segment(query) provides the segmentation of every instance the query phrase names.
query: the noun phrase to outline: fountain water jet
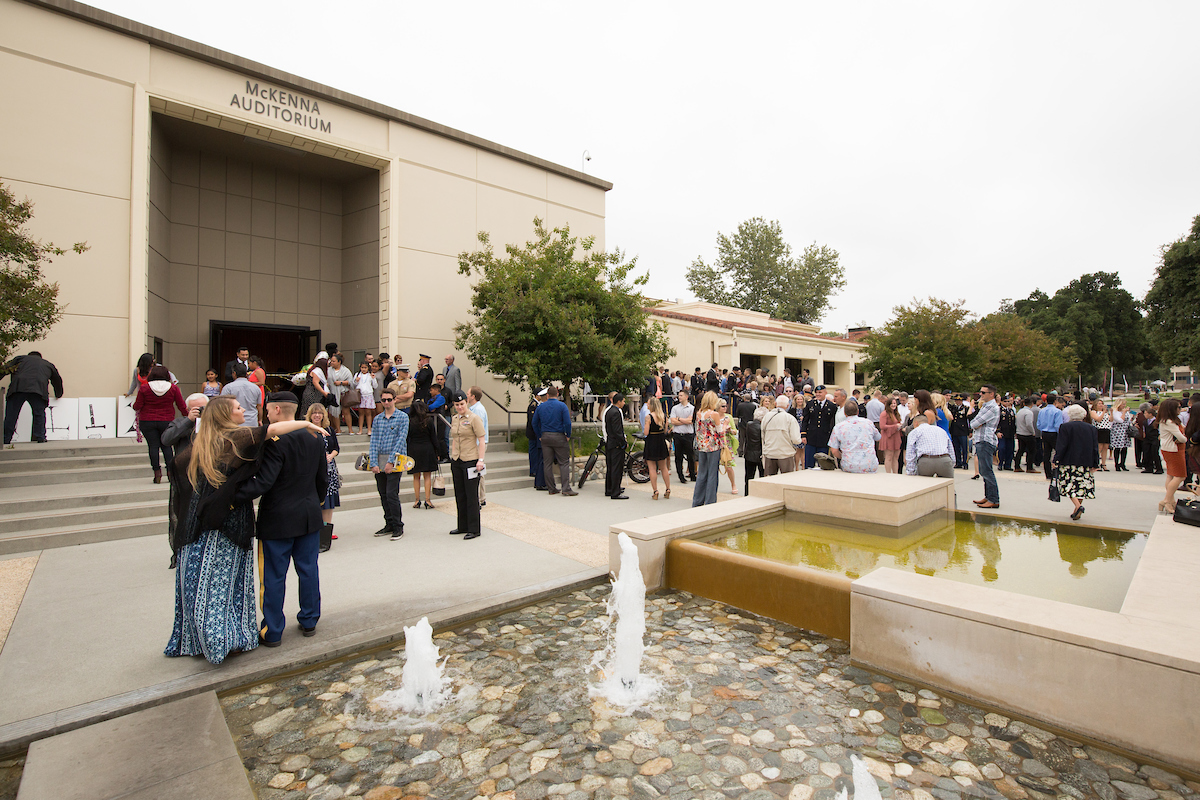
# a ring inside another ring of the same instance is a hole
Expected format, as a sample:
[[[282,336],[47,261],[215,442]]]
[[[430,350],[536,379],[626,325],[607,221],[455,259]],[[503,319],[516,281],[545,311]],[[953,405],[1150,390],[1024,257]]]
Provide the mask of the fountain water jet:
[[[398,710],[413,714],[424,715],[436,710],[446,703],[451,697],[450,681],[443,675],[443,664],[439,663],[439,649],[433,642],[433,632],[426,616],[414,626],[405,628],[405,662],[402,672],[400,688],[380,695],[373,703],[384,710]]]
[[[620,570],[607,603],[609,620],[609,643],[603,652],[597,653],[592,662],[595,667],[607,656],[607,660],[601,669],[602,679],[600,683],[589,687],[589,695],[603,697],[616,706],[635,708],[651,700],[661,688],[660,682],[639,672],[645,645],[645,585],[640,569],[637,549],[626,534],[622,533],[618,537],[621,553]]]

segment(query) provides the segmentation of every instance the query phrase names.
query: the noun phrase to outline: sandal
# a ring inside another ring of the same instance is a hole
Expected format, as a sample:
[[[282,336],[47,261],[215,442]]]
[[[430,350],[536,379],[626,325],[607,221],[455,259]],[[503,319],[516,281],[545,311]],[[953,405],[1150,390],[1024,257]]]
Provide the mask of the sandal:
[[[435,507],[432,503],[428,501],[424,501],[424,508],[427,509],[434,509]]]
[[[657,500],[659,497],[659,491],[655,490],[652,495],[652,500]]]
[[[664,499],[669,499],[670,497],[671,491],[668,487],[668,489],[666,489],[664,495]]]
[[[414,509],[420,509],[421,507],[421,502],[417,501],[413,506]]]

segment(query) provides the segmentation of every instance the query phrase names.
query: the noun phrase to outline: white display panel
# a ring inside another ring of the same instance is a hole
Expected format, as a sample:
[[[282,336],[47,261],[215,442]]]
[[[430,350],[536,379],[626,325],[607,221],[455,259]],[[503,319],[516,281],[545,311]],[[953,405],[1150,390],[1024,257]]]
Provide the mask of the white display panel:
[[[46,441],[74,440],[78,438],[79,420],[79,398],[66,398],[56,399],[52,398],[46,412]],[[32,430],[32,414],[29,404],[24,404],[18,418],[16,432],[12,441],[19,442],[30,442]]]
[[[118,399],[111,397],[100,397],[96,398],[79,398],[78,439],[111,439],[117,436],[117,410]]]

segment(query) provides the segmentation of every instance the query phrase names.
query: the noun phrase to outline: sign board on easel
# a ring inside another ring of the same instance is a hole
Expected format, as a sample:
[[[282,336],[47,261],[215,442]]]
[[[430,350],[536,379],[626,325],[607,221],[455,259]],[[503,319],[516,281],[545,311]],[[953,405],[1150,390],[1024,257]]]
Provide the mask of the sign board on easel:
[[[116,437],[117,431],[117,400],[112,397],[99,397],[95,398],[79,398],[78,439],[111,439]]]
[[[46,440],[51,441],[74,440],[78,438],[79,398],[52,398],[46,410]],[[32,431],[32,411],[27,403],[22,408],[18,418],[16,432],[12,441],[21,442],[30,442]]]
[[[137,434],[135,422],[136,414],[132,406],[136,399],[136,395],[116,397],[116,429],[118,438],[135,438]]]

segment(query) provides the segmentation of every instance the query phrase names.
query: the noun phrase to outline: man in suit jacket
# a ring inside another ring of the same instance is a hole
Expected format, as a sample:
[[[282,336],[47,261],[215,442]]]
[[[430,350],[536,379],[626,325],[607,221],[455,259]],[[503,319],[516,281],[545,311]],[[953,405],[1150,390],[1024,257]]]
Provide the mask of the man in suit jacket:
[[[442,374],[445,376],[445,384],[448,390],[447,396],[451,396],[462,389],[461,369],[455,365],[455,355],[447,355],[445,358],[445,367]]]
[[[260,496],[256,529],[262,573],[263,622],[260,631],[260,643],[270,647],[278,646],[286,623],[283,610],[288,564],[294,564],[298,576],[300,609],[297,620],[305,637],[314,635],[320,615],[318,556],[322,523],[321,508],[328,490],[328,473],[324,443],[306,429],[268,439],[264,447],[257,474],[238,490],[235,503]],[[295,419],[296,405],[294,395],[282,391],[267,397],[267,412],[270,423]]]
[[[834,402],[826,397],[826,387],[822,384],[815,387],[813,400],[809,401],[805,407],[803,414],[802,441],[805,446],[805,466],[810,469],[816,466],[815,456],[818,452],[828,454],[829,450],[828,444],[839,408]]]
[[[609,396],[610,407],[605,411],[604,422],[606,464],[605,493],[610,499],[623,500],[629,497],[623,493],[621,483],[626,457],[627,442],[625,434],[623,409],[625,404],[625,397],[620,392],[612,392]]]
[[[224,371],[223,383],[230,383],[235,379],[234,370],[235,365],[241,363],[247,370],[249,374],[249,349],[245,347],[239,347],[236,353],[236,358],[226,363]]]

